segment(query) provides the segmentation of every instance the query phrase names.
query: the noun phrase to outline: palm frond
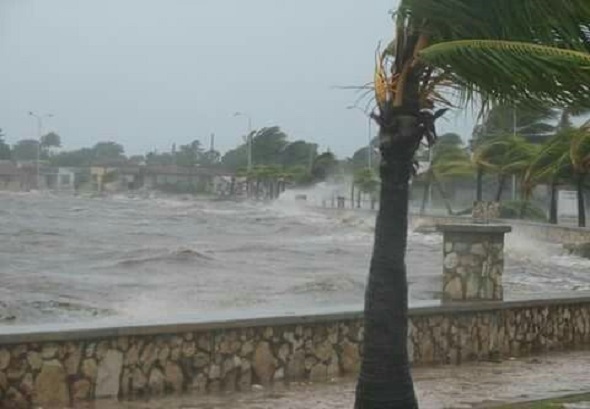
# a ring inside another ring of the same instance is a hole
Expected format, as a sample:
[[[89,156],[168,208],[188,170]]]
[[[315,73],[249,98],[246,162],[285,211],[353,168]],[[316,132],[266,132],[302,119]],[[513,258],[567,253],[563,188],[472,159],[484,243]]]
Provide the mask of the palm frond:
[[[590,34],[588,29],[590,22],[590,3],[586,0],[505,0],[483,1],[463,0],[402,0],[400,8],[415,21],[424,23],[424,28],[435,42],[470,39],[499,40],[509,40],[531,42],[590,52]]]
[[[505,174],[518,173],[529,167],[530,162],[535,156],[538,149],[537,146],[530,144],[523,137],[516,135],[502,135],[483,142],[476,150],[472,159],[475,165],[495,173]]]
[[[455,81],[474,93],[478,93],[489,99],[517,103],[543,102],[565,104],[590,104],[590,54],[582,52],[535,44],[511,41],[481,40],[464,40],[435,44],[421,51],[418,56],[422,61],[445,70]]]

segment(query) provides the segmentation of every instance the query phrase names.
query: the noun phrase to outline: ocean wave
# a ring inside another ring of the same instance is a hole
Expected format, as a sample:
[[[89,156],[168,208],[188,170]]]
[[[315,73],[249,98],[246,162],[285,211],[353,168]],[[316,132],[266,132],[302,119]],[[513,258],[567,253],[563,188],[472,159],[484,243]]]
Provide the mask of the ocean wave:
[[[16,237],[31,236],[55,236],[59,237],[64,235],[65,234],[53,231],[38,231],[31,229],[22,229],[17,232],[12,234]]]
[[[181,262],[191,262],[198,260],[213,261],[214,258],[203,253],[190,249],[180,249],[170,253],[152,256],[135,258],[128,259],[117,262],[117,266],[128,267],[152,263]]]
[[[317,279],[301,284],[290,287],[285,293],[290,294],[326,293],[339,292],[362,292],[365,288],[365,282],[348,277],[336,276],[328,277]]]

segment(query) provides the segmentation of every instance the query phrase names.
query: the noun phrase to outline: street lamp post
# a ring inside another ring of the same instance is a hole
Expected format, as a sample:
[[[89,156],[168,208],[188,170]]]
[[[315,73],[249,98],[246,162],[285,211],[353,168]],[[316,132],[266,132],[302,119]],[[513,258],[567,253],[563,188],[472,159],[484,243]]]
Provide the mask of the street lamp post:
[[[252,169],[252,120],[251,116],[245,113],[241,112],[236,112],[235,114],[234,112],[234,117],[241,116],[247,117],[248,123],[247,146],[247,169],[249,173]]]
[[[352,110],[357,110],[363,113],[367,118],[367,143],[368,141],[367,147],[368,151],[367,156],[367,164],[369,169],[372,169],[372,156],[373,152],[372,151],[372,121],[371,117],[366,114],[362,109],[355,105],[349,106],[345,109]]]
[[[43,128],[43,119],[50,118],[54,116],[53,114],[49,114],[39,115],[29,110],[29,116],[34,117],[37,121],[37,141],[36,164],[36,179],[37,189],[40,189],[40,155],[41,143]]]

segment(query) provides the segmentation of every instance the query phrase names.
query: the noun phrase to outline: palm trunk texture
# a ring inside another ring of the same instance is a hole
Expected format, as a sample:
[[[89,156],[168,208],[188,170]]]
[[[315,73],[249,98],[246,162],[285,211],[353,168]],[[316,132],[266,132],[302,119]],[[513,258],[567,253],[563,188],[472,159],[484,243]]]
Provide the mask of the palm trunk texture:
[[[557,197],[557,184],[555,180],[553,180],[551,184],[550,201],[550,224],[558,224],[558,220]]]
[[[501,201],[504,188],[505,187],[506,177],[505,175],[499,175],[498,180],[498,188],[495,199],[497,203]]]
[[[480,203],[483,199],[483,169],[479,168],[477,170],[476,195],[476,201]]]
[[[449,199],[444,189],[439,180],[435,179],[434,182],[435,185],[440,194],[446,209],[448,215],[451,216],[453,215],[453,211],[450,200]]]
[[[411,115],[393,113],[387,122],[386,130],[381,126],[381,147],[382,158],[380,170],[381,180],[380,205],[376,223],[374,245],[365,297],[363,357],[356,392],[355,409],[417,409],[418,405],[414,391],[410,368],[407,345],[408,323],[408,287],[405,262],[408,221],[409,182],[412,172],[412,159],[421,137],[418,118]]]
[[[585,175],[581,173],[578,177],[577,186],[577,193],[578,199],[577,197],[578,211],[578,223],[579,227],[586,227],[586,217],[584,191],[584,185]]]

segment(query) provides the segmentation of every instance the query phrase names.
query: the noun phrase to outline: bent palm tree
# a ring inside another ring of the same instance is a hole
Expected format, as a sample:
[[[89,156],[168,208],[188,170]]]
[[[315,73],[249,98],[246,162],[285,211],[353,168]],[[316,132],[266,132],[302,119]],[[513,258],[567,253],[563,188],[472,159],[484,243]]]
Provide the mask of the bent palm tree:
[[[497,174],[498,178],[498,188],[495,197],[495,201],[500,202],[507,180],[510,175],[520,175],[528,166],[536,150],[536,146],[527,142],[524,138],[518,135],[503,135],[491,139],[482,143],[474,153],[473,160],[478,169]]]
[[[468,154],[459,144],[442,143],[435,146],[432,151],[432,158],[430,166],[421,176],[424,183],[424,195],[420,211],[421,215],[425,213],[425,207],[430,186],[434,186],[438,191],[444,203],[449,215],[453,214],[451,203],[445,190],[442,184],[444,180],[472,175],[474,169]]]
[[[531,163],[526,173],[525,180],[526,184],[530,186],[535,184],[539,181],[549,181],[551,185],[551,200],[550,219],[552,223],[557,223],[556,199],[555,195],[557,186],[562,182],[568,182],[576,185],[578,200],[578,223],[580,227],[585,227],[586,223],[584,194],[587,176],[590,172],[590,131],[582,128],[567,128],[561,131],[545,144]]]
[[[526,194],[530,194],[535,186],[544,182],[549,184],[550,188],[550,199],[549,220],[551,224],[557,224],[558,220],[557,207],[557,190],[560,182],[566,178],[571,172],[570,160],[567,154],[569,147],[569,141],[561,134],[557,134],[543,145],[532,159],[525,173],[523,180],[523,186]]]
[[[375,81],[375,93],[378,111],[372,115],[380,127],[379,132],[381,190],[374,245],[365,300],[365,330],[363,358],[356,391],[355,408],[360,409],[410,409],[418,407],[410,374],[407,344],[408,299],[405,260],[409,187],[414,155],[423,140],[432,145],[436,138],[435,121],[444,111],[431,112],[437,104],[449,106],[444,89],[457,90],[468,101],[480,95],[486,105],[490,101],[532,104],[538,102],[564,105],[579,102],[586,104],[590,101],[590,3],[586,0],[506,0],[484,1],[462,0],[402,0],[395,16],[397,37],[378,59]]]

